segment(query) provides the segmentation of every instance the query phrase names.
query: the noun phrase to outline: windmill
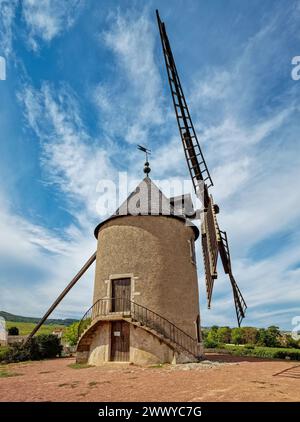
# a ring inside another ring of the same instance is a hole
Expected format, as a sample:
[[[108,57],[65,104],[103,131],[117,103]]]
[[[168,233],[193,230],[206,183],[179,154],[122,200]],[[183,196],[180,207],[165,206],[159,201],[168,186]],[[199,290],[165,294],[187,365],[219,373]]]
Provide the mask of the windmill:
[[[146,159],[144,170],[146,177],[129,196],[124,203],[127,213],[120,213],[119,209],[111,216],[97,226],[94,233],[98,243],[97,251],[88,260],[53,303],[27,338],[25,343],[29,341],[67,294],[96,260],[94,295],[93,305],[83,317],[79,325],[83,329],[78,331],[79,340],[77,349],[79,359],[89,359],[89,351],[100,324],[108,323],[115,327],[108,317],[121,319],[124,326],[124,336],[120,334],[120,320],[110,338],[128,339],[125,347],[129,347],[129,332],[133,331],[134,350],[138,350],[145,334],[140,330],[138,337],[128,324],[143,326],[154,335],[171,348],[163,350],[172,362],[174,353],[187,352],[195,358],[200,358],[202,345],[200,327],[197,274],[194,259],[194,243],[199,233],[198,228],[193,224],[188,228],[185,223],[194,213],[192,205],[190,213],[183,209],[180,215],[174,215],[175,198],[166,198],[149,177],[150,170],[148,156],[152,152],[139,144],[138,149],[145,153]],[[157,17],[170,88],[180,134],[188,167],[196,195],[204,203],[201,215],[201,234],[208,304],[210,308],[214,283],[217,276],[217,263],[219,254],[225,271],[229,276],[233,292],[238,324],[240,324],[245,315],[246,304],[233,276],[230,256],[226,232],[220,231],[217,220],[218,208],[208,190],[213,184],[209,171],[199,144],[183,92],[164,24],[161,20],[157,11]],[[146,212],[137,216],[128,212],[130,201],[134,201],[136,193],[141,192],[143,183],[154,195],[146,195],[147,203]],[[129,306],[132,317],[130,321],[127,308],[124,315],[113,315],[118,298],[113,291],[125,292],[120,302]],[[152,357],[164,349],[153,344],[148,351]],[[141,356],[137,358],[137,363],[144,360],[142,343]],[[159,207],[154,214],[149,213],[153,205]],[[101,339],[109,350],[109,338]],[[140,287],[139,291],[135,292],[136,286],[146,280]],[[144,262],[151,262],[151,266],[140,265]],[[177,248],[170,248],[171,244],[176,244]],[[196,327],[196,339],[192,332]],[[116,342],[122,350],[124,345]],[[134,299],[136,295],[138,299],[138,304]],[[118,224],[121,217],[123,224]],[[162,357],[158,361],[164,361]]]
[[[197,137],[178,74],[170,44],[166,31],[165,24],[161,21],[158,10],[156,10],[157,19],[168,78],[171,93],[179,131],[181,138],[185,156],[194,189],[196,195],[203,205],[203,210],[201,214],[201,235],[206,287],[208,306],[210,309],[214,284],[214,280],[218,277],[217,270],[217,263],[219,254],[221,259],[225,273],[228,274],[232,289],[238,325],[240,326],[242,320],[245,316],[247,306],[233,275],[227,236],[226,232],[220,230],[216,216],[219,212],[219,208],[213,201],[213,197],[209,193],[209,188],[213,186],[213,182]]]

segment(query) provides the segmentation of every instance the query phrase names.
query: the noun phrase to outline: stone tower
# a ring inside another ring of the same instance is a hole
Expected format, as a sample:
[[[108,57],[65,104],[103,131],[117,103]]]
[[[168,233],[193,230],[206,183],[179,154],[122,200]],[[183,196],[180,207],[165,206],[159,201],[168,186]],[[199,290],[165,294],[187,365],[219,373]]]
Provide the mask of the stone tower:
[[[107,361],[130,361],[138,364],[169,363],[197,360],[201,354],[201,341],[197,276],[194,243],[199,234],[198,229],[187,219],[186,210],[189,205],[189,214],[193,208],[190,197],[186,195],[185,207],[173,198],[167,199],[147,175],[114,215],[99,224],[94,231],[98,242],[94,288],[93,306],[86,314],[80,325],[80,337],[77,349],[77,361],[97,365]]]

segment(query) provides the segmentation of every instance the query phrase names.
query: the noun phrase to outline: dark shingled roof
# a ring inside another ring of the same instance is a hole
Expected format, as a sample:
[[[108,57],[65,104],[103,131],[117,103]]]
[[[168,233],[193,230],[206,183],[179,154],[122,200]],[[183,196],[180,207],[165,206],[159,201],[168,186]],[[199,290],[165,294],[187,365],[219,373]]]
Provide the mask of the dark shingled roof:
[[[112,219],[131,215],[132,216],[163,216],[180,219],[184,222],[188,220],[187,216],[192,216],[194,212],[193,206],[190,195],[184,195],[183,197],[185,201],[185,209],[182,205],[181,197],[172,198],[168,199],[149,177],[145,177],[135,189],[115,212],[114,214],[104,221],[97,225],[94,232],[96,238],[97,238],[100,227]],[[196,240],[199,235],[199,231],[197,227],[189,221],[189,224],[194,231]],[[185,212],[186,208],[188,211],[188,215]]]

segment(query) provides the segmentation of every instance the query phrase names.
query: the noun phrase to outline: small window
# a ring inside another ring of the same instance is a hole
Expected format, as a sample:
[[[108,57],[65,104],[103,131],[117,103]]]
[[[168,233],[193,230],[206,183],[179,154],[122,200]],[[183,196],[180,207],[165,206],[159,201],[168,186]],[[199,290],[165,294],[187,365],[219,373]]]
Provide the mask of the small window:
[[[187,242],[189,242],[190,250],[190,254],[191,262],[195,265],[196,265],[196,261],[195,248],[195,244],[194,239],[192,239]]]

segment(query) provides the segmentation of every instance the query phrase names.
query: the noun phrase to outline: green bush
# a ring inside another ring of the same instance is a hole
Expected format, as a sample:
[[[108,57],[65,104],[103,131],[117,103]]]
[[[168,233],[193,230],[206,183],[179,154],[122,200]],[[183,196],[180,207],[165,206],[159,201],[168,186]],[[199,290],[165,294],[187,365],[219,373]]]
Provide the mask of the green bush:
[[[19,335],[19,329],[15,326],[11,327],[8,330],[8,335],[16,336]]]
[[[61,355],[62,347],[60,344],[60,341],[57,336],[50,334],[43,334],[30,339],[26,345],[20,344],[13,345],[2,358],[2,361],[9,363],[14,362],[18,362],[30,360],[38,360],[57,357]]]
[[[282,338],[279,328],[276,326],[271,326],[266,329],[263,328],[258,330],[258,343],[260,346],[273,347],[280,347]]]
[[[234,344],[242,344],[243,342],[243,336],[242,329],[239,327],[235,327],[237,328],[233,328],[231,332],[231,342]]]
[[[216,334],[217,335],[218,343],[230,343],[231,339],[231,329],[228,327],[219,327]]]
[[[283,359],[290,358],[291,360],[295,360],[300,361],[300,350],[298,349],[279,348],[263,347],[257,347],[251,348],[243,346],[235,347],[237,346],[229,346],[229,347],[225,345],[226,350],[231,354],[238,356],[250,356],[263,358],[276,359]]]
[[[255,348],[256,347],[252,344],[245,344],[244,348],[248,350],[251,350]]]
[[[287,335],[285,339],[285,343],[286,347],[291,348],[300,349],[300,344],[299,340],[297,340],[293,339],[290,335]]]
[[[64,333],[63,338],[66,342],[67,344],[71,346],[75,346],[77,344],[78,338],[78,330],[79,322],[74,322],[74,323],[67,327]],[[83,331],[85,327],[83,327],[82,331]]]
[[[11,348],[7,346],[4,346],[0,347],[0,362],[5,359],[6,356],[9,352]]]
[[[39,355],[39,359],[53,358],[58,356],[59,355],[60,356],[62,349],[62,347],[60,343],[60,339],[55,335],[51,334],[43,334],[36,337],[35,340],[37,344],[37,355]]]
[[[219,347],[219,343],[216,341],[212,339],[205,339],[204,342],[204,347],[207,348],[215,348]]]

